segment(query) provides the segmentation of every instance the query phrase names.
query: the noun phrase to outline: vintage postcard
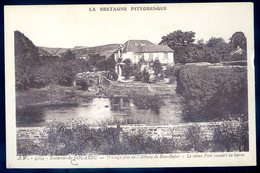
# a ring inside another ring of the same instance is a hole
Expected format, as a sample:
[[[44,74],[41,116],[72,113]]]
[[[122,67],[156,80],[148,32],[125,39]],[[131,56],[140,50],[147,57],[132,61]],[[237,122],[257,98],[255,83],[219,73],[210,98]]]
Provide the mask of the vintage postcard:
[[[115,168],[148,167],[249,166],[256,165],[255,107],[254,54],[253,3],[199,3],[183,4],[149,4],[71,5],[47,5],[5,6],[4,10],[5,20],[6,133],[7,168]]]

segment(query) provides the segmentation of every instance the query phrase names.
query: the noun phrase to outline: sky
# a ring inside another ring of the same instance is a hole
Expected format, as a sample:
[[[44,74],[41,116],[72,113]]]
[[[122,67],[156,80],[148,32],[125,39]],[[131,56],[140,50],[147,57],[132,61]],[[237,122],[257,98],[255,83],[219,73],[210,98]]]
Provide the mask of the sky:
[[[77,46],[95,46],[116,43],[124,43],[130,39],[143,39],[148,40],[156,44],[160,42],[162,37],[176,30],[188,31],[192,31],[196,33],[195,38],[207,41],[210,37],[221,37],[228,41],[232,34],[238,31],[244,32],[246,36],[252,31],[248,29],[249,20],[253,20],[252,13],[252,4],[248,3],[230,4],[170,4],[128,5],[128,11],[99,11],[99,7],[113,7],[116,5],[104,5],[100,6],[96,5],[75,5],[71,6],[67,5],[59,6],[10,6],[5,8],[5,16],[6,30],[11,31],[18,30],[25,34],[36,46],[56,47],[71,48]],[[149,6],[158,6],[162,7],[166,6],[167,10],[161,11],[129,11],[132,6],[140,7]],[[96,7],[96,11],[89,11],[89,7]],[[126,4],[123,4],[119,7],[126,7]]]

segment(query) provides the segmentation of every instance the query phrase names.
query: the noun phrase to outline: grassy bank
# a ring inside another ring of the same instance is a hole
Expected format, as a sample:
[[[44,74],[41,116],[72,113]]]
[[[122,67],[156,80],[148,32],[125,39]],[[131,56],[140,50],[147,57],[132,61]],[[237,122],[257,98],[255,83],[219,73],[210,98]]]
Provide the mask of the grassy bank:
[[[66,105],[74,105],[78,104],[79,100],[79,98],[76,93],[76,90],[72,87],[51,86],[47,86],[47,87],[39,89],[31,89],[27,91],[20,92],[16,92],[16,100],[17,108],[19,108],[30,105],[31,106],[36,106],[55,105],[63,104]]]

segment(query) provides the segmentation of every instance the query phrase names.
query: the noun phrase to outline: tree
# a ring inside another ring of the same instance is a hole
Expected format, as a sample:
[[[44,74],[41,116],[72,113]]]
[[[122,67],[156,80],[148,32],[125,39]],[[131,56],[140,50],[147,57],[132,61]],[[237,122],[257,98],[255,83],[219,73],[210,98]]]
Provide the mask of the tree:
[[[210,38],[205,44],[203,40],[198,40],[197,43],[194,43],[195,37],[195,33],[191,31],[185,32],[179,30],[171,33],[166,36],[163,36],[161,42],[158,44],[166,44],[175,51],[175,63],[182,63],[180,64],[199,62],[206,62],[215,63],[228,60],[239,60],[246,59],[246,54],[247,56],[246,49],[247,45],[246,38],[243,32],[238,32],[234,33],[230,39],[230,42],[228,43],[222,38],[218,38],[214,37]],[[238,48],[242,48],[242,52],[238,49]]]
[[[75,62],[74,60],[72,64],[71,62],[73,73],[76,73],[74,74],[82,72],[90,71],[91,68],[89,62],[87,60],[83,59],[76,59]]]
[[[132,65],[132,63],[130,59],[126,59],[123,61],[124,65],[122,69],[122,75],[126,78],[124,79],[129,79],[129,78],[132,74],[133,70]]]
[[[72,68],[69,64],[63,63],[65,64],[61,64],[60,71],[58,78],[58,82],[60,85],[67,86],[71,86],[75,78],[75,74],[73,72]]]
[[[90,54],[89,56],[89,60],[88,60],[90,64],[90,65],[95,66],[96,66],[96,64],[100,61],[104,60],[106,58],[103,56],[98,55],[100,54]]]
[[[162,41],[159,44],[167,45],[175,51],[175,63],[181,63],[183,64],[192,61],[190,55],[189,57],[190,48],[193,43],[195,40],[195,32],[190,31],[188,32],[184,32],[180,30],[177,30],[167,35],[162,37]]]
[[[153,67],[154,73],[155,75],[157,80],[158,80],[158,76],[161,72],[162,71],[162,67],[160,61],[159,60],[155,60],[153,63]]]
[[[230,58],[232,60],[246,60],[247,58],[247,40],[243,32],[237,32],[235,33],[234,33],[230,39],[230,43],[232,46],[232,50],[235,51],[239,48],[243,49],[241,53],[233,53]]]
[[[178,31],[175,31],[171,33],[166,36],[164,36],[163,35],[162,40],[159,44],[167,44],[169,47],[174,48],[178,46],[182,46],[187,45],[194,42],[195,40],[195,32],[190,31],[188,32],[184,32],[180,30],[176,30]]]
[[[145,68],[142,72],[142,81],[145,83],[149,83],[150,74],[149,73]]]
[[[188,45],[187,48],[187,54],[188,59],[186,59],[186,62],[206,62],[215,63],[223,61],[227,56],[228,58],[231,50],[230,48],[230,44],[226,43],[222,38],[218,38],[212,37],[205,44],[203,40],[197,40],[199,41],[195,44],[193,43]]]
[[[235,33],[234,33],[230,39],[230,43],[232,44],[232,48],[235,49],[239,46],[240,48],[246,50],[247,46],[247,40],[243,32],[237,32]]]
[[[228,57],[230,56],[231,48],[230,44],[226,43],[223,38],[219,38],[211,37],[206,44],[205,51],[207,54],[207,55],[211,56],[212,63],[213,62],[220,62],[224,60]]]
[[[71,50],[67,50],[62,56],[63,56],[64,60],[68,61],[71,60],[76,60],[76,56],[75,55]]]
[[[226,42],[222,39],[224,38],[220,38],[212,37],[207,41],[206,45],[211,48],[214,48],[218,46],[223,43],[224,43]]]
[[[115,69],[116,62],[114,58],[115,57],[108,57],[110,58],[105,58],[102,60],[98,61],[96,65],[99,70],[107,71]]]

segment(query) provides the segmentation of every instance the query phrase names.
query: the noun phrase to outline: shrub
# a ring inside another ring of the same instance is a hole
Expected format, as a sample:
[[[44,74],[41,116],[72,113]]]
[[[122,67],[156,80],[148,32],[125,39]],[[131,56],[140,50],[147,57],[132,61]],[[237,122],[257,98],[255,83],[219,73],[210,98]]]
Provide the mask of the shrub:
[[[146,136],[142,130],[135,134],[132,134],[123,132],[119,125],[115,128],[110,128],[106,126],[97,129],[91,128],[87,125],[77,123],[75,124],[71,123],[66,125],[63,123],[59,123],[55,122],[48,125],[47,129],[48,139],[41,139],[41,141],[37,143],[28,139],[23,140],[19,139],[17,141],[17,153],[24,156],[31,155],[68,155],[70,154],[79,155],[91,153],[100,154],[142,154],[171,153],[176,150],[176,144],[174,140],[165,138],[161,139],[153,139],[150,137]]]
[[[159,111],[160,107],[164,104],[163,98],[157,95],[147,95],[135,94],[131,97],[133,97],[133,101],[136,106],[140,109],[150,109],[156,113],[160,114],[159,113]]]
[[[245,60],[246,60],[246,54],[243,52],[242,54],[238,53],[234,53],[236,54],[231,55],[229,60],[232,61]]]
[[[223,118],[228,118],[225,116],[230,115],[235,116],[243,114],[247,115],[247,78],[246,67],[240,66],[233,67],[231,66],[202,66],[190,65],[182,68],[177,76],[177,83],[178,81],[177,91],[183,95],[186,98],[187,102],[185,105],[185,109],[189,111],[191,114],[195,114],[199,115],[204,116],[205,120],[213,120],[211,119],[220,120]]]
[[[218,127],[214,129],[213,146],[213,150],[218,152],[219,151],[223,152],[224,151],[228,152],[235,151],[248,151],[249,149],[249,142],[248,127],[248,123],[247,121],[245,122],[241,122],[236,126],[235,126],[231,124],[222,124],[222,126],[216,126]]]
[[[196,151],[201,152],[208,148],[209,147],[205,145],[205,142],[202,137],[203,135],[203,131],[202,131],[200,126],[196,125],[191,125],[193,126],[188,127],[187,131],[185,135],[187,139],[187,143],[185,145],[186,150],[192,151]]]
[[[116,73],[114,69],[112,69],[114,70],[110,69],[106,76],[106,78],[110,79],[108,80],[116,81],[118,78],[118,74]]]
[[[129,79],[129,78],[132,74],[133,72],[132,63],[130,59],[126,59],[122,62],[124,63],[125,63],[125,64],[122,69],[122,75],[126,78],[124,79]]]
[[[150,74],[149,73],[145,68],[142,72],[142,82],[147,83],[149,83]]]
[[[79,89],[83,90],[87,90],[89,86],[89,85],[86,80],[80,79],[76,81],[76,85],[82,87]]]
[[[72,70],[71,66],[69,64],[65,64],[61,66],[61,72],[58,77],[58,82],[60,85],[67,86],[71,86],[74,80],[75,76],[75,75]]]
[[[94,128],[82,123],[79,121],[70,121],[65,123],[57,122],[48,123],[45,131],[48,137],[45,139],[17,139],[17,152],[19,156],[36,155],[67,155],[71,154],[75,155],[96,154],[155,154],[172,153],[180,151],[197,152],[204,152],[211,151],[215,152],[234,151],[249,151],[248,130],[248,122],[240,122],[237,124],[227,123],[220,125],[212,126],[213,138],[206,138],[203,129],[200,125],[196,125],[188,126],[184,137],[179,139],[169,138],[164,138],[154,139],[148,136],[143,129],[140,129],[135,133],[123,131],[118,123],[117,128],[109,127],[104,124],[98,128]]]
[[[158,81],[159,78],[158,77],[162,70],[162,68],[161,64],[159,60],[155,60],[153,63],[153,67],[154,73]]]
[[[143,78],[141,70],[140,72],[136,72],[135,75],[135,81],[142,81]]]

